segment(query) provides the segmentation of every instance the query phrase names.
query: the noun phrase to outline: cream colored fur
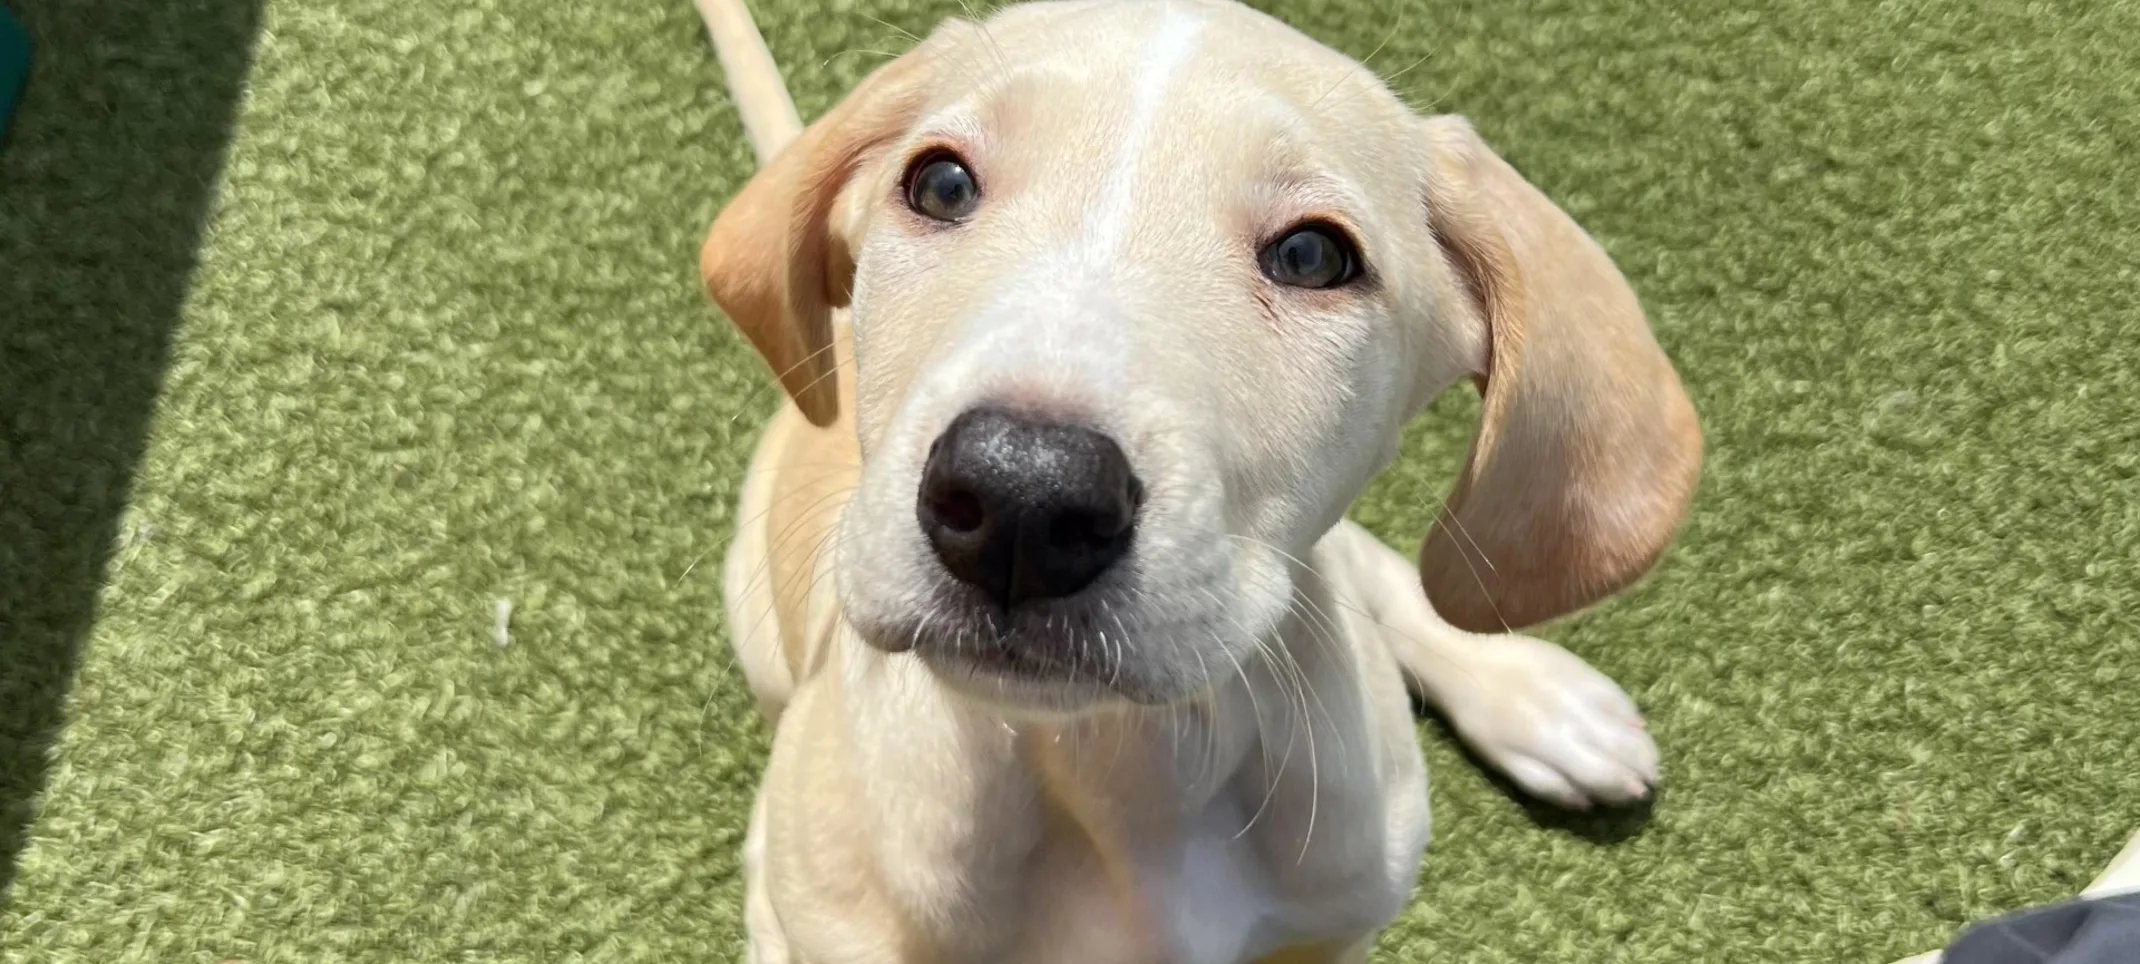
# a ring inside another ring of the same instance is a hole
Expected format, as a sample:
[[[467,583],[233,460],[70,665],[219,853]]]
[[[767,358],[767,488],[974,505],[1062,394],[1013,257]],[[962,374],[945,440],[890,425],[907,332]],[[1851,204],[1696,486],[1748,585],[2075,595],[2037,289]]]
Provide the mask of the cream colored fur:
[[[739,0],[700,0],[765,167],[724,209],[701,252],[706,285],[789,393],[754,454],[724,575],[733,646],[776,738],[746,844],[751,959],[760,962],[1357,962],[1411,895],[1429,833],[1426,785],[1407,683],[1486,759],[1528,791],[1570,807],[1636,800],[1658,779],[1658,755],[1632,703],[1615,684],[1560,647],[1512,631],[1592,603],[1638,578],[1664,550],[1692,495],[1702,446],[1691,406],[1624,280],[1588,236],[1454,117],[1417,117],[1363,67],[1250,8],[1218,0],[1072,0],[1011,6],[980,23],[950,22],[803,129]],[[1005,399],[1083,420],[1114,437],[1148,488],[1131,557],[1048,615],[1105,671],[1043,679],[996,677],[965,660],[983,625],[917,530],[914,493],[931,440],[966,407]],[[1352,499],[1397,453],[1403,425],[1446,387],[1467,379],[1484,390],[1484,419],[1465,470],[1416,566],[1343,517]],[[1359,240],[1371,274],[1356,287],[1311,292],[1275,287],[1257,271],[1258,244],[1306,217],[1340,223]],[[981,184],[978,213],[960,225],[930,223],[903,207],[900,179],[913,158],[944,149],[962,156]]]

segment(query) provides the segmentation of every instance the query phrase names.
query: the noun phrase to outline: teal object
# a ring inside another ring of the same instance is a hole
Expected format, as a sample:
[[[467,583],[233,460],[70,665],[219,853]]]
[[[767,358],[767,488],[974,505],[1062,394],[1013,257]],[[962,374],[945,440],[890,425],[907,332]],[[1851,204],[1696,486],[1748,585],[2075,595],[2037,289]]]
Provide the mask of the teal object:
[[[0,139],[5,137],[29,70],[30,43],[28,35],[18,20],[6,8],[0,8]]]

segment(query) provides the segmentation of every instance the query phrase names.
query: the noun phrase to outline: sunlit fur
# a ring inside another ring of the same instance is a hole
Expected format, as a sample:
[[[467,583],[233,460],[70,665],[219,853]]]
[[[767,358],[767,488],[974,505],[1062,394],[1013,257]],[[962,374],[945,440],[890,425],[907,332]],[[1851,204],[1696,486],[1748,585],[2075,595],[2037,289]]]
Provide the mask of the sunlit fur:
[[[724,574],[732,645],[776,738],[745,849],[752,961],[1205,964],[1359,961],[1411,894],[1430,831],[1425,781],[1406,684],[1443,714],[1480,757],[1530,792],[1568,807],[1641,799],[1658,777],[1657,750],[1622,690],[1561,647],[1508,631],[1602,599],[1650,567],[1686,508],[1701,450],[1691,408],[1624,279],[1583,231],[1494,154],[1461,117],[1416,117],[1368,70],[1256,11],[1223,0],[1075,0],[1010,7],[980,23],[951,22],[879,70],[784,149],[726,206],[701,251],[706,286],[789,394],[752,456]],[[954,417],[976,405],[1007,405],[1089,425],[1118,442],[1146,490],[1130,555],[1085,590],[1002,616],[941,568],[915,521],[920,474],[931,444]],[[1469,378],[1485,391],[1479,439],[1415,565],[1342,516],[1372,476],[1396,455],[1403,425],[1446,387]],[[1332,225],[1359,244],[1364,273],[1326,291],[1283,286],[1262,275],[1260,247],[1306,220]],[[902,179],[912,160],[948,151],[961,157],[980,185],[975,209],[953,224],[907,210]],[[1028,645],[1059,656],[1012,677],[981,652]],[[783,129],[779,112],[746,102],[755,130]]]

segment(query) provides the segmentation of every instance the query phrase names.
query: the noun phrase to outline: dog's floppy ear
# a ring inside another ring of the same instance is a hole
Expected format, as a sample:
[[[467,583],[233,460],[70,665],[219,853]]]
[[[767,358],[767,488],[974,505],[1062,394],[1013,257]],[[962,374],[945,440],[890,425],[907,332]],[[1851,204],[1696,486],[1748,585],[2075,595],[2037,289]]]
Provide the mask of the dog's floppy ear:
[[[1439,615],[1460,628],[1486,633],[1520,628],[1580,609],[1627,586],[1648,571],[1669,543],[1693,496],[1702,457],[1701,429],[1678,375],[1652,336],[1636,296],[1604,251],[1576,223],[1490,149],[1462,117],[1442,116],[1423,121],[1431,165],[1427,208],[1443,254],[1465,288],[1461,310],[1486,327],[1489,350],[1481,372],[1482,420],[1463,473],[1420,553],[1421,582]]]
[[[839,402],[831,339],[831,311],[847,305],[854,272],[854,255],[869,205],[846,190],[884,144],[898,136],[915,117],[933,53],[926,44],[876,69],[842,101],[775,154],[718,215],[700,252],[700,273],[710,296],[745,334],[805,416],[815,425],[829,425],[837,418]]]

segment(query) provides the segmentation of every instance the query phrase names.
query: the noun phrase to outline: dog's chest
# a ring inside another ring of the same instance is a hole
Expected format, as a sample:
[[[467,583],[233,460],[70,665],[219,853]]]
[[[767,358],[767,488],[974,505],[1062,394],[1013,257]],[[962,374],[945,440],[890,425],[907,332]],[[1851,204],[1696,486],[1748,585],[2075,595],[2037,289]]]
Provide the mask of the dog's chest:
[[[1179,863],[1179,879],[1167,900],[1166,932],[1179,960],[1216,964],[1243,961],[1264,949],[1262,945],[1286,939],[1282,912],[1289,896],[1282,892],[1267,869],[1257,859],[1238,830],[1250,818],[1227,810],[1223,815],[1208,815],[1187,841]]]
[[[1305,729],[1324,718],[1276,715],[1250,726],[1226,724],[1252,718],[1253,704],[1143,722],[1166,733],[1081,732],[1050,742],[1032,757],[1061,819],[1048,821],[1024,888],[1029,948],[1078,947],[1068,955],[1017,955],[1016,959],[1221,964],[1286,960],[1336,960],[1331,950],[1367,939],[1397,913],[1410,893],[1430,828],[1425,785],[1406,707],[1383,708],[1403,725]],[[1321,686],[1333,719],[1365,711],[1346,707],[1343,685]],[[1121,746],[1161,748],[1145,756]]]
[[[1348,861],[1313,840],[1284,842],[1258,834],[1252,800],[1247,806],[1221,802],[1198,814],[1169,845],[1130,854],[1128,867],[1112,866],[1076,841],[1055,841],[1042,856],[1039,885],[1029,891],[1035,924],[1024,940],[1031,953],[1021,960],[1147,962],[1173,964],[1246,964],[1287,948],[1349,940],[1373,932],[1405,897],[1406,881],[1393,879],[1381,868],[1408,859],[1389,850],[1408,846],[1373,833],[1361,861]],[[1330,842],[1337,846],[1364,844],[1363,840],[1332,829]],[[1358,814],[1374,824],[1383,815]]]

